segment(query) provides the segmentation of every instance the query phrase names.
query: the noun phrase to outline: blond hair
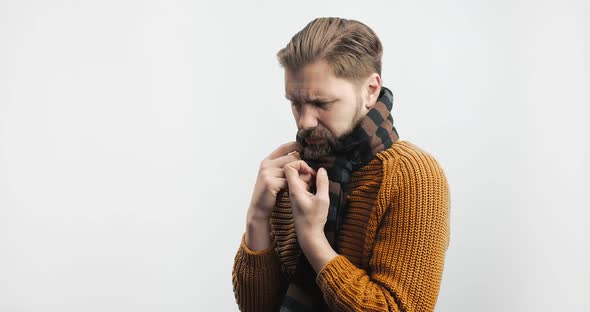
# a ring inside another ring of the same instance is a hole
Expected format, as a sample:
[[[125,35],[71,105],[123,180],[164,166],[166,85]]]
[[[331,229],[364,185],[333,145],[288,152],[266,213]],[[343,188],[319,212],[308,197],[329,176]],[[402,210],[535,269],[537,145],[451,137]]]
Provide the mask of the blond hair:
[[[381,42],[373,30],[363,23],[356,20],[333,17],[320,17],[311,21],[301,30],[293,36],[288,44],[277,53],[277,57],[281,66],[286,69],[296,71],[306,65],[322,59],[325,59],[332,69],[335,77],[346,79],[356,84],[360,83],[366,77],[375,72],[381,75],[381,61],[383,50]]]

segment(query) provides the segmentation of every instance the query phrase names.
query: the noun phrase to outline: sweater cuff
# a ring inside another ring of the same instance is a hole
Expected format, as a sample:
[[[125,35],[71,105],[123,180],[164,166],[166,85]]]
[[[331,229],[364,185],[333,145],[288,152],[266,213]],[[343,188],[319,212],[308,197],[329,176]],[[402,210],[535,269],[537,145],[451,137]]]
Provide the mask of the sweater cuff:
[[[240,252],[241,254],[242,262],[250,267],[255,268],[266,268],[271,266],[274,259],[273,247],[272,245],[266,249],[258,251],[253,251],[246,246],[245,239],[245,233],[242,235]]]
[[[330,289],[335,288],[331,285],[345,285],[348,278],[350,278],[350,274],[357,268],[343,255],[338,255],[329,261],[319,272],[316,277],[316,282],[320,287],[322,289]]]

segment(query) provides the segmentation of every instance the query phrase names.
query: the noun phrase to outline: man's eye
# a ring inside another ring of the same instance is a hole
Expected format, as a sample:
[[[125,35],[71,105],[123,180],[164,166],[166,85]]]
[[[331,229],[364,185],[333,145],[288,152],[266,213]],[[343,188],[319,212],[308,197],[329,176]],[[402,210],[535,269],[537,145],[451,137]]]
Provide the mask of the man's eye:
[[[316,101],[314,102],[309,102],[315,106],[322,108],[324,108],[330,103]],[[296,106],[298,109],[300,106],[300,104],[296,102],[291,102],[291,106]]]

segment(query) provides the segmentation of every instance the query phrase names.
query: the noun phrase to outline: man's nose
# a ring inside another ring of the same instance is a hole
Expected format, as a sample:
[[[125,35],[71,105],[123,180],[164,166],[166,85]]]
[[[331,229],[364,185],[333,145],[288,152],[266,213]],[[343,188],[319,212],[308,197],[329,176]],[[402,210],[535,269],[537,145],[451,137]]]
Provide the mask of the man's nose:
[[[317,110],[311,105],[307,104],[303,104],[301,110],[299,118],[299,128],[302,129],[307,130],[315,128],[317,125]]]

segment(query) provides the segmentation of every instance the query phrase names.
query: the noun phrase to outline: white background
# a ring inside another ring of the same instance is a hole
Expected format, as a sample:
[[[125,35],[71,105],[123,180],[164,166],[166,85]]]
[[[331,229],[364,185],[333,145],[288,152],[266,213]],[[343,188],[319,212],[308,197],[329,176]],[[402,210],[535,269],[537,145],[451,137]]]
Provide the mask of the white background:
[[[384,45],[382,83],[394,91],[393,117],[401,139],[410,141],[434,155],[447,173],[451,191],[451,237],[436,311],[590,311],[590,225],[588,128],[589,8],[588,1],[336,1],[321,3],[314,1],[223,1],[204,3],[190,1],[0,1],[0,311],[237,311],[231,283],[232,264],[245,226],[245,216],[260,161],[281,144],[295,139],[296,128],[284,91],[283,72],[274,55],[290,38],[316,16],[336,16],[360,20],[375,30]]]

